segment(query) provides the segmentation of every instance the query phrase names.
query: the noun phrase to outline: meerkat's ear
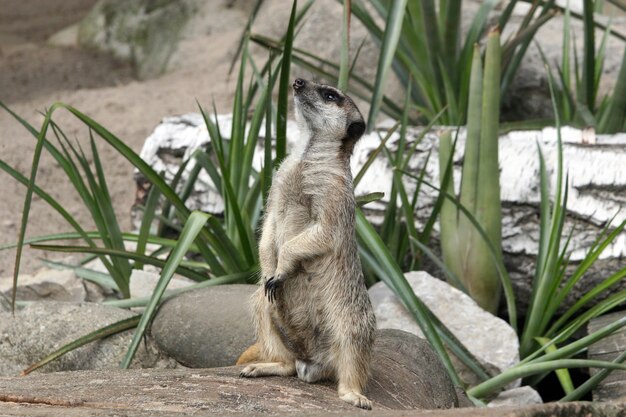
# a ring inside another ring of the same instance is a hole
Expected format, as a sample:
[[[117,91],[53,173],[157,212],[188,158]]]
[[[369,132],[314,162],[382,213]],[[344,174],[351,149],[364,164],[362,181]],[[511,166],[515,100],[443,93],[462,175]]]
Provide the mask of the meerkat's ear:
[[[356,141],[357,140],[362,136],[365,131],[366,126],[364,122],[361,120],[360,120],[352,122],[348,127],[347,132],[349,138]]]

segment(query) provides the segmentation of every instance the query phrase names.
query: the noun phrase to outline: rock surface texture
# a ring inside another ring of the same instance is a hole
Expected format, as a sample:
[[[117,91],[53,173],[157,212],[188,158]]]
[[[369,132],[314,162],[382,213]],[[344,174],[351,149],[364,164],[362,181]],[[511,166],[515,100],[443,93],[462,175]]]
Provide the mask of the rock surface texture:
[[[626,219],[626,169],[626,134],[589,136],[579,129],[562,128],[564,168],[569,174],[568,214],[564,228],[564,242],[570,230],[574,228],[570,248],[574,250],[571,257],[572,264],[580,261],[608,221],[615,215],[613,227]],[[501,194],[503,213],[503,247],[506,264],[519,300],[530,300],[532,280],[538,248],[539,224],[539,160],[537,144],[541,145],[551,185],[556,182],[557,132],[552,127],[537,131],[512,131],[500,137]],[[166,118],[146,140],[141,155],[157,172],[165,171],[166,178],[171,179],[184,159],[209,143],[209,137],[200,114],[188,114],[183,116]],[[383,191],[386,197],[382,201],[367,204],[365,212],[373,223],[381,222],[392,182],[392,172],[385,156],[380,152],[354,192],[358,195]],[[593,286],[618,269],[626,255],[626,232],[622,232],[595,263],[585,278],[575,286],[564,304],[570,305]],[[439,184],[438,149],[438,134],[434,131],[423,138],[409,164],[408,170],[416,174],[425,169],[424,179],[432,184]],[[208,175],[202,173],[188,202],[193,209],[197,208],[212,213],[222,213],[223,204]],[[384,137],[390,125],[384,122],[377,131],[363,137],[356,146],[351,169],[356,173],[380,144],[380,135]],[[416,215],[418,231],[422,228],[431,212],[438,193],[423,184],[417,204]],[[455,182],[458,187],[466,133],[461,128],[454,155]],[[299,140],[295,123],[289,122],[287,135],[288,143],[293,144]],[[231,117],[218,116],[221,132],[230,132]],[[137,175],[138,199],[145,197],[146,181]],[[386,143],[389,149],[394,152],[400,137],[395,132]],[[413,128],[407,131],[408,147],[417,137],[420,130]],[[263,149],[259,147],[254,158],[255,163],[261,164]],[[414,181],[405,179],[408,194],[414,187]],[[626,288],[625,280],[613,290],[618,291]],[[526,307],[521,301],[518,306],[523,312]],[[435,267],[428,272],[440,274]],[[193,169],[193,162],[187,165],[187,170]],[[437,247],[436,241],[431,247]]]
[[[414,292],[431,310],[488,370],[498,373],[516,364],[519,360],[519,344],[515,331],[504,321],[481,309],[470,297],[446,283],[423,272],[410,272],[404,275]],[[401,302],[382,281],[369,288],[370,295],[376,315],[378,328],[389,328],[400,329],[424,337],[420,328]],[[472,373],[458,361],[455,365],[459,370],[464,381],[471,384],[476,383]]]
[[[14,376],[62,346],[95,330],[133,315],[130,311],[89,303],[64,303],[51,301],[34,303],[16,312],[14,318],[10,311],[0,312],[0,376]],[[41,368],[38,372],[49,372],[73,370],[117,369],[126,352],[132,337],[131,331],[127,331],[109,337],[101,341],[88,344],[65,355]],[[166,357],[149,341],[147,346],[142,344],[138,351],[132,366],[139,368],[160,367],[173,367],[177,364]]]
[[[109,370],[105,372],[81,372],[32,375],[24,379],[0,378],[0,411],[4,402],[36,402],[43,404],[89,408],[107,407],[119,410],[166,411],[173,413],[192,413],[206,411],[222,414],[231,412],[253,414],[332,411],[339,413],[353,412],[355,408],[338,398],[334,383],[307,384],[294,377],[246,379],[238,377],[241,367],[195,370]],[[426,342],[413,335],[395,330],[380,331],[374,350],[372,376],[366,392],[377,410],[393,409],[400,410],[453,408],[458,404],[455,389],[442,366]]]
[[[12,416],[47,417],[52,415],[105,417],[122,416],[132,417],[199,416],[211,416],[218,415],[247,417],[261,415],[310,417],[341,416],[352,417],[374,415],[384,417],[585,417],[591,416],[614,417],[623,417],[624,404],[589,403],[552,403],[539,406],[493,409],[468,408],[441,410],[388,409],[384,403],[375,402],[373,411],[369,412],[357,409],[339,400],[333,387],[317,384],[307,384],[296,379],[280,378],[267,378],[263,381],[237,378],[239,367],[204,370],[174,370],[84,371],[34,375],[24,378],[12,378],[0,377],[0,416]]]
[[[190,291],[168,300],[159,309],[152,324],[151,333],[159,347],[171,357],[186,366],[197,368],[214,368],[234,365],[237,359],[255,340],[251,313],[247,302],[258,286],[252,285],[222,285]]]

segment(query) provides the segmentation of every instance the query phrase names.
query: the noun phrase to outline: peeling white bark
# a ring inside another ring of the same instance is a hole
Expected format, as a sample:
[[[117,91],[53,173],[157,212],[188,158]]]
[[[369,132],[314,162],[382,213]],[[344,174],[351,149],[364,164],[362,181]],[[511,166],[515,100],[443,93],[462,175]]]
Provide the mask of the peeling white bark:
[[[575,228],[570,246],[573,261],[582,259],[601,229],[615,216],[612,225],[616,226],[626,218],[626,134],[610,135],[595,135],[565,126],[561,131],[563,144],[564,177],[569,176],[568,216],[564,234]],[[530,282],[538,247],[539,167],[538,144],[544,156],[551,186],[551,194],[555,190],[558,152],[556,128],[547,128],[540,131],[516,131],[505,134],[500,138],[501,195],[503,208],[503,246],[506,261],[518,290],[524,292],[530,291]],[[166,118],[146,141],[141,156],[158,172],[164,171],[167,179],[173,178],[182,160],[190,157],[196,149],[205,148],[210,142],[202,117],[196,113]],[[367,214],[374,223],[380,222],[387,202],[392,181],[390,166],[384,154],[380,152],[355,191],[357,195],[381,191],[385,192],[385,199],[367,205]],[[425,167],[425,179],[436,186],[439,182],[438,151],[438,134],[434,132],[427,134],[417,146],[416,152],[409,164],[409,170],[417,174]],[[222,213],[223,205],[208,175],[202,172],[188,203],[189,207],[213,213]],[[582,286],[587,286],[606,277],[608,272],[624,262],[621,258],[626,257],[626,233],[622,233],[603,253],[594,274]],[[363,137],[355,149],[351,165],[355,174],[377,147],[393,123],[385,122],[376,131]],[[417,222],[426,221],[431,210],[438,191],[422,185],[418,201]],[[458,191],[465,138],[465,130],[460,128],[454,156],[454,179]],[[222,135],[229,137],[231,129],[231,116],[217,116]],[[292,145],[300,139],[294,122],[288,122],[287,145]],[[262,140],[260,140],[254,160],[255,166],[260,168],[263,157]],[[421,129],[412,128],[407,131],[409,147],[416,139]],[[395,150],[400,136],[395,132],[386,143],[390,150]],[[414,181],[406,179],[408,193],[414,190]],[[193,167],[190,162],[187,172]]]

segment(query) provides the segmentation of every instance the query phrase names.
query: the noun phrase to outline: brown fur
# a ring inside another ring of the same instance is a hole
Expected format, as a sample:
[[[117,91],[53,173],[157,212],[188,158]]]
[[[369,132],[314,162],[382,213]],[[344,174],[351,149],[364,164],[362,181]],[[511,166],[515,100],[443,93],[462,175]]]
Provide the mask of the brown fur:
[[[294,153],[284,161],[274,178],[266,208],[261,241],[259,246],[262,282],[252,301],[258,342],[247,350],[237,363],[252,358],[262,362],[245,367],[241,374],[246,377],[277,375],[297,375],[308,383],[328,378],[337,380],[339,395],[343,400],[363,408],[371,408],[371,403],[363,394],[369,375],[369,366],[375,328],[375,319],[362,274],[355,234],[355,202],[349,161],[354,145],[365,129],[363,118],[351,99],[334,88],[296,79],[294,86],[297,119],[301,130],[309,139],[302,153]]]

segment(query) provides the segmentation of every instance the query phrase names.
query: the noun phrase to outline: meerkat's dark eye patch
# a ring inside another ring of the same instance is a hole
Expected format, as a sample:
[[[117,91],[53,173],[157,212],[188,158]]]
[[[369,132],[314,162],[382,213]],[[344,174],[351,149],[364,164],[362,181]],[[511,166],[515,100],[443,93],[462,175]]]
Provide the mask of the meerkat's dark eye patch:
[[[326,88],[322,88],[318,90],[318,91],[321,96],[325,101],[329,102],[333,102],[340,106],[343,104],[343,96],[331,89]]]

